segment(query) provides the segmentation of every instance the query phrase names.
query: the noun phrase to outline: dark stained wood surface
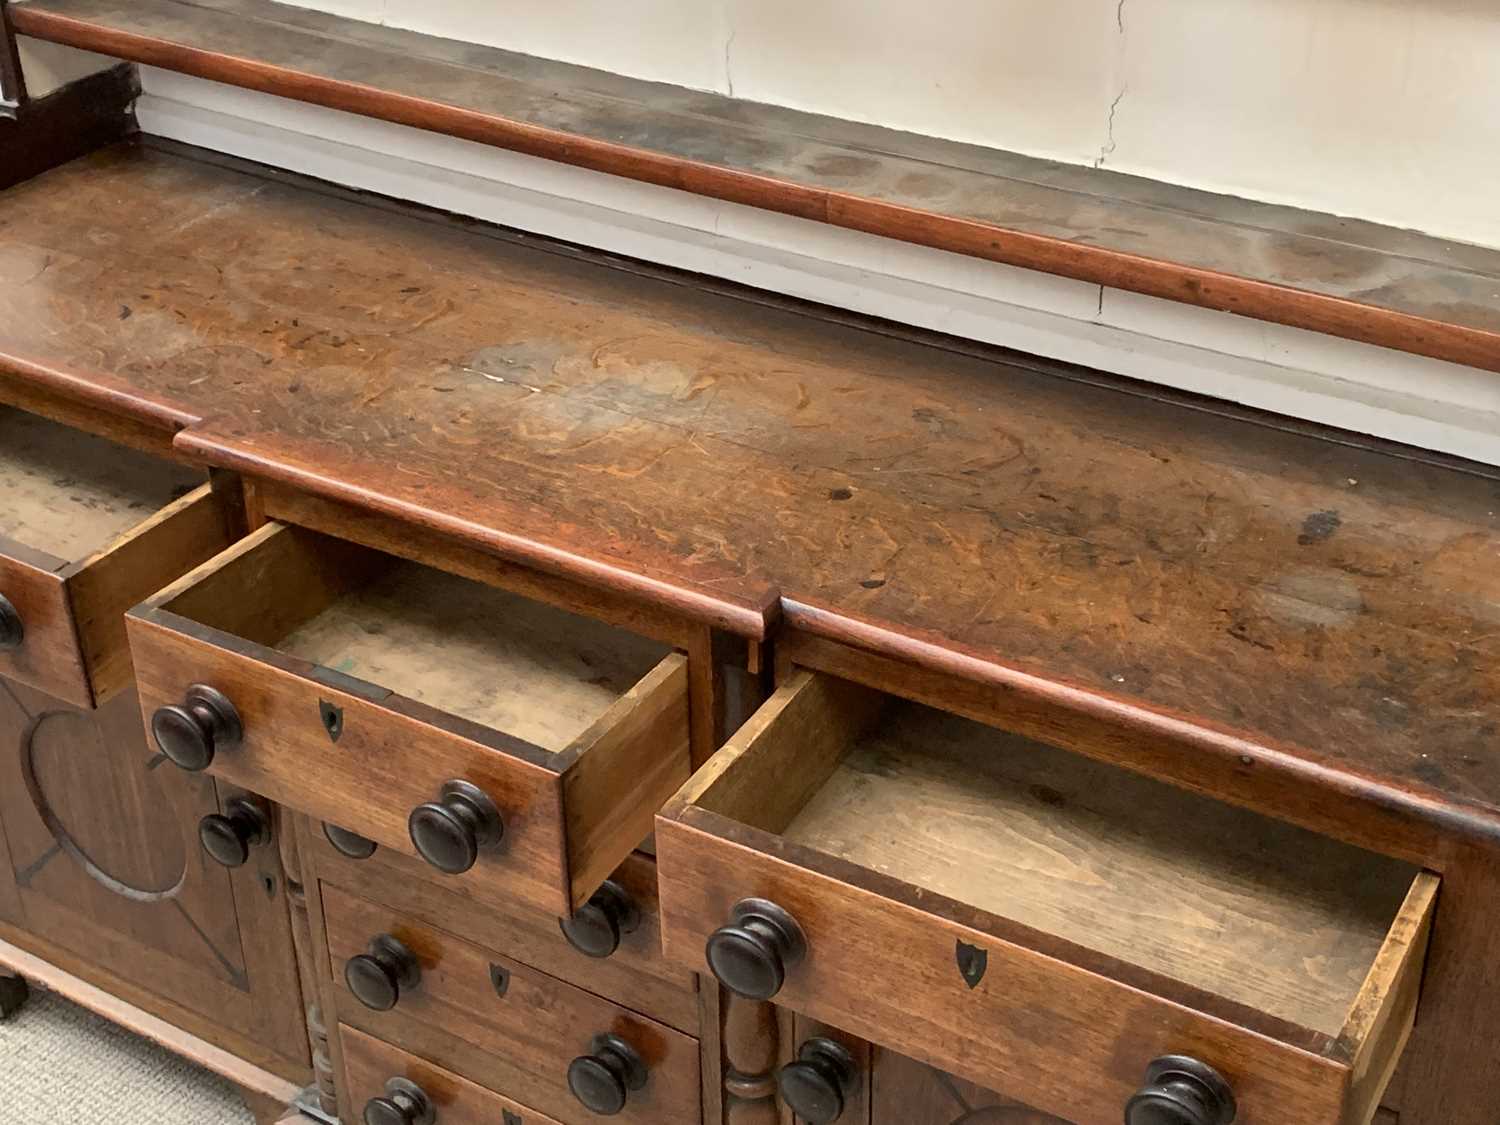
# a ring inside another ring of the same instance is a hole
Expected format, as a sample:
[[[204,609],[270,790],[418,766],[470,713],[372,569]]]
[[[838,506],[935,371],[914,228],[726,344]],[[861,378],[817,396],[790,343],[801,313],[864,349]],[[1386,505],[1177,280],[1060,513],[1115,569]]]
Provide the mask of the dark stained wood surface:
[[[1162,392],[953,341],[926,344],[884,327],[626,263],[614,263],[473,224],[455,223],[160,146],[124,144],[7,191],[0,209],[0,371],[173,428],[181,451],[424,526],[539,568],[653,598],[754,638],[786,607],[801,627],[930,664],[1069,708],[1098,705],[1115,722],[1222,749],[1226,763],[1359,779],[1367,801],[1500,829],[1500,663],[1500,482],[1488,472],[1259,416],[1249,420]]]
[[[19,106],[8,107],[0,94],[0,149],[6,156],[0,168],[0,188],[5,188],[134,132],[136,127],[133,104],[140,91],[135,67],[123,63],[83,78],[36,100],[22,100]],[[4,33],[5,6],[0,3],[0,90],[4,87],[12,53]]]
[[[1500,371],[1500,252],[1335,216],[1260,203],[679,88],[257,0],[26,0],[13,6],[16,28],[28,34],[258,90],[480,141],[598,170],[1007,263]]]

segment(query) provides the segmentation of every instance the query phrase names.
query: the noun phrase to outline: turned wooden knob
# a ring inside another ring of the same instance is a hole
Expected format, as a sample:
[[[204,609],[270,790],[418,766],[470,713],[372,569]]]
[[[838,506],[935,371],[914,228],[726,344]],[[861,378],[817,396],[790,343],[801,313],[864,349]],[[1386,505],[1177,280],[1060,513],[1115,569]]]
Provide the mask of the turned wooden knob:
[[[336,850],[347,857],[360,860],[370,858],[378,849],[378,845],[373,841],[352,831],[324,822],[323,827],[324,836]]]
[[[764,899],[745,899],[734,906],[729,924],[714,932],[708,940],[706,950],[707,961],[716,978],[731,991],[752,1000],[770,1000],[784,985],[786,968],[800,961],[806,952],[806,939],[800,926],[784,909]]]
[[[269,818],[263,808],[255,802],[243,797],[236,797],[227,802],[225,814],[211,814],[200,819],[199,836],[202,847],[210,857],[225,867],[234,868],[244,865],[249,859],[250,848],[268,843],[271,839],[271,826]]]
[[[797,1060],[780,1069],[777,1078],[778,1088],[785,1103],[799,1119],[811,1125],[830,1125],[843,1115],[846,1099],[852,1091],[856,1073],[854,1058],[844,1046],[830,1039],[818,1037],[810,1039],[801,1046]]]
[[[498,809],[489,796],[473,784],[460,780],[451,780],[443,784],[438,801],[420,805],[410,813],[408,825],[411,839],[419,854],[431,865],[444,873],[461,874],[474,866],[482,848],[498,845],[504,834],[504,825]]]
[[[376,1097],[367,1102],[363,1114],[365,1125],[434,1125],[438,1117],[432,1100],[419,1086],[407,1079],[398,1077],[388,1080],[383,1096]]]
[[[18,612],[12,603],[0,594],[0,651],[9,651],[19,648],[24,638],[24,625]]]
[[[581,953],[594,958],[608,958],[618,949],[622,935],[638,928],[640,921],[640,911],[633,899],[619,883],[609,879],[591,896],[590,900],[571,917],[560,921],[562,932],[570,944]]]
[[[366,1007],[379,1012],[395,1008],[404,990],[408,992],[418,987],[421,977],[420,963],[409,948],[390,934],[382,934],[371,940],[365,953],[350,958],[345,965],[345,981],[351,992]]]
[[[1236,1102],[1229,1085],[1218,1072],[1206,1064],[1187,1056],[1166,1056],[1153,1061],[1148,1068],[1145,1087],[1128,1101],[1125,1110],[1125,1125],[1230,1125],[1237,1113]]]
[[[229,699],[215,688],[196,683],[188,688],[183,705],[162,706],[152,715],[151,728],[155,742],[163,754],[182,769],[194,772],[203,770],[211,764],[218,749],[234,745],[240,741],[243,731],[239,714]]]
[[[573,1060],[568,1069],[568,1087],[580,1103],[594,1114],[605,1116],[617,1115],[625,1108],[630,1093],[644,1088],[648,1075],[645,1065],[637,1051],[620,1037],[612,1034],[600,1034],[593,1039],[589,1054]]]

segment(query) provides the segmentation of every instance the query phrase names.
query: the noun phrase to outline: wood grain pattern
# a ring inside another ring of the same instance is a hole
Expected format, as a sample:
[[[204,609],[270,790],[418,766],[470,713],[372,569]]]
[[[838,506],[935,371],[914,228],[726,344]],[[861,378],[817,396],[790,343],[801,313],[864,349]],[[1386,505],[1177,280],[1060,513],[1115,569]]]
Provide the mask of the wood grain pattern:
[[[6,406],[0,406],[0,589],[18,609],[27,633],[20,649],[0,655],[0,673],[81,706],[100,705],[130,686],[130,663],[122,616],[127,608],[226,546],[231,535],[217,497],[202,483],[203,473]]]
[[[1362,1125],[1374,1116],[1406,1048],[1416,1016],[1438,890],[1437,877],[1424,873],[1414,884],[1367,979],[1350,1010],[1339,1044],[1353,1062],[1346,1120]]]
[[[1488,752],[1500,667],[1493,659],[1499,482],[1431,459],[1116,384],[1095,376],[952,342],[898,340],[896,330],[673,281],[647,268],[602,269],[587,258],[371,206],[230,166],[134,146],[87,159],[8,192],[0,264],[0,354],[17,377],[199,419],[176,438],[183,452],[302,487],[543,570],[630,593],[756,637],[773,617],[777,591],[827,634],[860,622],[862,645],[917,660],[926,644],[969,662],[956,671],[1063,714],[1097,703],[1117,729],[1150,728],[1131,755],[1165,732],[1215,791],[1234,792],[1246,767],[1358,783],[1357,815],[1390,815],[1494,834],[1500,824],[1500,760]],[[172,201],[109,220],[110,247],[93,240],[108,201],[124,193]],[[280,282],[295,264],[306,282],[289,304]],[[359,292],[359,308],[320,294]]]
[[[655,863],[646,855],[633,855],[611,875],[630,894],[642,913],[637,930],[622,935],[620,948],[608,959],[595,959],[578,952],[563,938],[556,915],[512,902],[470,894],[434,873],[419,861],[384,848],[366,860],[353,860],[338,853],[315,826],[303,851],[313,857],[318,880],[371,901],[389,904],[476,945],[482,945],[695,1037],[700,1032],[696,978],[662,959]],[[334,979],[324,953],[320,973]]]
[[[501,846],[465,875],[509,898],[570,914],[649,832],[654,811],[685,778],[689,767],[687,681],[684,659],[656,645],[459,578],[390,560],[302,529],[269,523],[133,612],[128,622],[146,722],[156,708],[180,700],[192,682],[214,683],[233,700],[244,722],[245,739],[215,760],[213,771],[241,786],[411,854],[406,816],[454,777],[478,784],[497,802],[507,825]],[[323,724],[326,706],[338,708],[342,724],[335,738]]]
[[[929,1067],[880,1046],[874,1046],[869,1081],[873,1110],[868,1125],[1072,1125],[1060,1119],[1033,1109],[1001,1093],[983,1088],[936,1068]]]
[[[91,707],[93,698],[79,644],[67,589],[66,562],[34,551],[15,541],[0,538],[0,590],[21,618],[25,628],[24,642],[16,649],[0,652],[0,676],[45,692],[79,707]]]
[[[622,695],[576,742],[578,755],[561,777],[572,899],[575,905],[584,903],[627,854],[650,835],[656,812],[690,775],[688,658],[673,652]]]
[[[1148,1061],[1163,1054],[1189,1053],[1222,1070],[1237,1092],[1241,1125],[1278,1125],[1294,1112],[1300,1120],[1338,1122],[1343,1111],[1349,1069],[1321,1054],[1328,1042],[1284,1026],[1273,1036],[1245,1027],[1268,1020],[1216,1018],[1203,1009],[1228,1007],[1200,1000],[1193,1008],[1163,998],[1164,988],[1126,987],[1119,967],[1094,971],[994,936],[990,920],[950,918],[935,898],[920,905],[893,900],[890,886],[863,885],[749,832],[741,841],[722,818],[690,809],[681,819],[659,818],[657,831],[666,955],[706,973],[703,950],[709,934],[729,919],[733,903],[744,897],[766,897],[790,911],[807,933],[811,953],[789,973],[776,1002],[989,1086],[1007,1089],[1029,1104],[1084,1125],[1116,1125],[1124,1101],[1138,1089]],[[969,989],[955,960],[958,941],[986,951],[988,971],[977,987]],[[901,982],[899,988],[872,987],[872,982]]]
[[[23,411],[0,407],[0,533],[43,553],[78,562],[100,552],[110,543],[203,482],[203,474],[77,431]]]
[[[220,495],[206,483],[134,527],[78,566],[67,582],[81,653],[96,705],[135,685],[124,619],[127,611],[182,573],[196,567],[229,546],[233,536]]]
[[[383,1094],[386,1082],[393,1077],[403,1077],[416,1083],[435,1103],[438,1121],[445,1125],[560,1125],[556,1120],[544,1116],[530,1108],[350,1027],[339,1027],[345,1062],[345,1082],[352,1092],[353,1113],[360,1114],[369,1100]]]
[[[669,653],[663,646],[500,590],[414,564],[396,564],[363,586],[353,589],[274,643],[279,650],[358,679],[397,688],[403,695],[468,720],[503,731],[557,755],[588,736],[590,729]],[[685,738],[686,715],[679,717]]]
[[[1500,306],[1494,298],[1500,254],[1372,224],[1228,197],[692,91],[253,0],[27,0],[14,6],[17,26],[26,33],[220,81],[445,133],[624,176],[1005,263],[1489,368],[1500,369]]]
[[[1438,903],[1418,1019],[1404,1063],[1405,1079],[1400,1105],[1401,1125],[1491,1125],[1500,1102],[1500,1075],[1488,1046],[1500,1040],[1500,1007],[1493,998],[1500,993],[1500,936],[1495,925],[1494,903],[1500,900],[1500,860],[1494,852],[1466,848],[1444,872],[1444,885]]]
[[[244,867],[228,870],[209,860],[197,843],[198,820],[222,808],[212,779],[160,771],[161,760],[146,747],[133,694],[124,693],[97,710],[80,711],[22,686],[0,681],[0,807],[10,865],[1,881],[15,888],[27,944],[40,941],[78,957],[90,970],[128,977],[139,991],[120,993],[132,1003],[180,1024],[184,1008],[195,1021],[182,1026],[253,1058],[282,1057],[278,1069],[298,1073],[308,1059],[280,863],[274,849],[257,849]]]
[[[337,980],[339,1020],[392,1042],[407,1043],[400,1030],[409,1019],[462,1039],[492,1056],[484,1069],[459,1068],[474,1079],[565,1122],[594,1120],[567,1089],[567,1068],[574,1058],[587,1053],[593,1035],[613,1031],[638,1050],[650,1074],[646,1087],[632,1094],[618,1120],[643,1124],[697,1125],[700,1119],[697,1041],[494,951],[471,944],[415,918],[325,887],[323,899],[331,967]],[[364,952],[369,939],[384,932],[393,935],[415,954],[422,968],[422,983],[402,996],[393,1013],[376,1013],[364,1008],[342,984],[342,967],[349,958]],[[491,982],[496,968],[505,975],[502,995]]]
[[[18,62],[9,31],[9,4],[0,4],[0,148],[6,152],[6,161],[0,169],[0,189],[16,184],[133,133],[137,127],[132,106],[140,91],[135,66],[123,63],[73,82],[41,98],[27,100],[18,106],[7,105],[3,87],[19,76]]]
[[[937,712],[893,704],[782,829],[760,821],[760,809],[750,802],[717,810],[802,845],[1142,966],[1335,1037],[1384,945],[1416,874],[1410,868],[1303,831]]]

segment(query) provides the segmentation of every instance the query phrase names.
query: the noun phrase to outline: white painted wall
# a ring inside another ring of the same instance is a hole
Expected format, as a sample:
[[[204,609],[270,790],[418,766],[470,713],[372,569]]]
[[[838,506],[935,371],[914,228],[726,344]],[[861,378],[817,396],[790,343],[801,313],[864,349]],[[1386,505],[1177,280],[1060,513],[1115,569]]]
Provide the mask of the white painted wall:
[[[1500,248],[1500,0],[633,0],[548,0],[294,0],[305,6],[659,80],[1077,163],[1091,163],[1191,186],[1351,215]]]

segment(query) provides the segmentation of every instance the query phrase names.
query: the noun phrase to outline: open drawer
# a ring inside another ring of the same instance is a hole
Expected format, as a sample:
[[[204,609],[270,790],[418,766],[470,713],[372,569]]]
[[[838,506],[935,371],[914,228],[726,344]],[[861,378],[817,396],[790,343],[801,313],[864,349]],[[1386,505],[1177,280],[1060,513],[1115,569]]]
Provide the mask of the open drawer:
[[[667,956],[754,998],[766,998],[984,1085],[1078,1125],[1118,1125],[1127,1104],[1129,1125],[1169,1120],[1216,1125],[1361,1125],[1371,1119],[1413,1024],[1438,878],[1261,816],[820,673],[797,671],[670,803],[657,820],[661,914]]]
[[[128,625],[145,718],[159,749],[184,768],[207,768],[234,783],[395,850],[420,855],[460,887],[567,915],[579,906],[651,831],[653,813],[689,775],[687,658],[653,641],[499,590],[295,526],[270,523],[131,612]]]
[[[84,709],[103,702],[132,683],[124,617],[129,607],[226,547],[231,538],[221,506],[201,472],[139,452],[7,406],[0,406],[0,675]]]

